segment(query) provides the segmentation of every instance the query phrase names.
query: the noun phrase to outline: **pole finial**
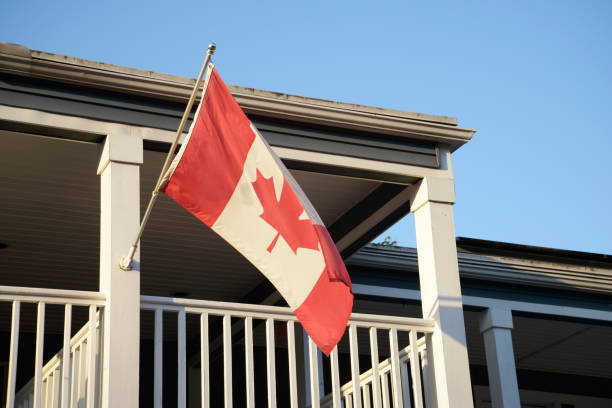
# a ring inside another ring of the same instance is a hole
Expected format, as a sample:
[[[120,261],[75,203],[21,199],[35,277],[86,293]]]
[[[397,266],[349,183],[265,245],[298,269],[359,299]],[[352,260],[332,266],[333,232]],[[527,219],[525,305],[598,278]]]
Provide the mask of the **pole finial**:
[[[211,42],[208,47],[208,52],[211,54],[215,52],[216,48],[216,44],[213,42]]]

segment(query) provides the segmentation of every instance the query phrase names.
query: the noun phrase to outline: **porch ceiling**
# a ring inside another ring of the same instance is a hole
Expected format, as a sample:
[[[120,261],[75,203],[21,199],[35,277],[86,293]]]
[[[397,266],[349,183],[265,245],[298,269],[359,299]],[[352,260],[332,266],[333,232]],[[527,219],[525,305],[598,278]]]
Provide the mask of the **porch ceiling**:
[[[100,186],[96,170],[99,144],[74,141],[2,130],[0,135],[0,242],[7,246],[0,249],[0,281],[5,285],[91,290],[98,290]],[[263,276],[232,248],[186,211],[164,195],[156,206],[151,220],[143,236],[141,252],[141,285],[143,294],[166,296],[179,295],[202,299],[239,301],[264,281]],[[327,225],[331,227],[332,235],[346,239],[346,231],[359,223],[360,217],[380,210],[391,193],[380,190],[402,190],[384,183],[292,169],[294,175]],[[141,206],[143,213],[165,154],[145,149],[144,164],[141,169]],[[353,245],[367,235],[362,233],[353,238]],[[367,230],[371,233],[381,226],[380,222]]]

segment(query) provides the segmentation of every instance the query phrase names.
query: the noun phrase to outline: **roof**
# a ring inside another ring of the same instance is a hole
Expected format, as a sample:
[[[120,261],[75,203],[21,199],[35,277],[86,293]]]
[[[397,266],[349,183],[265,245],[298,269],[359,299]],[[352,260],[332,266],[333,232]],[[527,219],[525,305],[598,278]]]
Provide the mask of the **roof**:
[[[527,287],[534,287],[571,291],[612,294],[612,263],[610,255],[564,250],[466,238],[457,238],[459,272],[462,279],[467,279],[484,282],[496,282]],[[404,247],[370,244],[351,257],[346,263],[350,265],[381,270],[417,273],[417,249]]]
[[[478,239],[462,237],[457,237],[457,247],[459,252],[521,257],[545,261],[550,261],[562,263],[590,265],[612,268],[612,255],[594,253],[559,249],[545,247]]]
[[[366,131],[386,135],[448,144],[453,151],[470,140],[475,130],[458,127],[456,118],[409,112],[319,99],[229,85],[230,90],[243,109],[248,114],[307,123],[311,123],[345,129]],[[0,73],[10,74],[66,83],[114,92],[176,102],[187,102],[196,79],[143,70],[28,49],[22,45],[0,42]]]

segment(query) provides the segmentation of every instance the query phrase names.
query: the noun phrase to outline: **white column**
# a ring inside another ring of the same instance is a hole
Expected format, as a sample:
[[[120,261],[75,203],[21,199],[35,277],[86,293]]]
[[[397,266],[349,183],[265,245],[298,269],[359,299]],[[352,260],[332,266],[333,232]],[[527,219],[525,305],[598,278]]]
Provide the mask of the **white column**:
[[[419,182],[415,187],[410,210],[415,214],[420,285],[424,318],[436,320],[436,329],[432,336],[431,343],[432,349],[428,351],[434,370],[436,400],[438,408],[460,407],[464,408],[473,407],[473,403],[467,351],[461,292],[458,269],[452,206],[455,200],[453,180],[449,178],[434,178],[427,177]]]
[[[104,313],[103,354],[101,366],[102,370],[102,408],[138,407],[139,399],[140,283],[140,259],[138,250],[134,258],[132,271],[123,271],[118,267],[121,257],[126,255],[138,229],[140,221],[140,200],[139,167],[143,162],[142,138],[131,133],[126,126],[125,131],[119,130],[107,136],[99,162],[98,173],[101,177],[100,272],[100,289],[107,297]]]
[[[505,309],[490,308],[483,313],[480,320],[480,330],[483,335],[487,365],[489,385],[493,408],[520,408],[520,399],[517,381],[516,371],[511,332],[513,325],[511,310]]]

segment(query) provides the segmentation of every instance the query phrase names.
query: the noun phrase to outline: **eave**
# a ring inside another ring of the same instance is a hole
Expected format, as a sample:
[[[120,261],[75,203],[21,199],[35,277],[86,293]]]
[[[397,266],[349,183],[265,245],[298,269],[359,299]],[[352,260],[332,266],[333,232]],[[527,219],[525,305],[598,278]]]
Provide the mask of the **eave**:
[[[456,118],[399,111],[290,95],[235,86],[229,86],[235,98],[247,114],[289,121],[357,131],[363,131],[388,136],[433,142],[449,146],[452,152],[470,140],[475,130],[458,127]],[[0,42],[0,72],[2,73],[60,82],[108,91],[176,102],[186,102],[193,86],[195,79],[159,73],[31,50],[23,46]]]
[[[473,253],[457,252],[460,278],[488,282],[493,282],[530,287],[536,287],[562,290],[608,294],[612,292],[612,265],[602,265],[597,266],[591,265],[586,261],[581,262],[547,259],[536,260],[529,252],[522,255],[516,251],[513,255],[497,255],[472,252]],[[350,258],[347,263],[351,265],[381,270],[408,272],[416,273],[418,269],[417,253],[415,248],[387,247],[368,245]]]

